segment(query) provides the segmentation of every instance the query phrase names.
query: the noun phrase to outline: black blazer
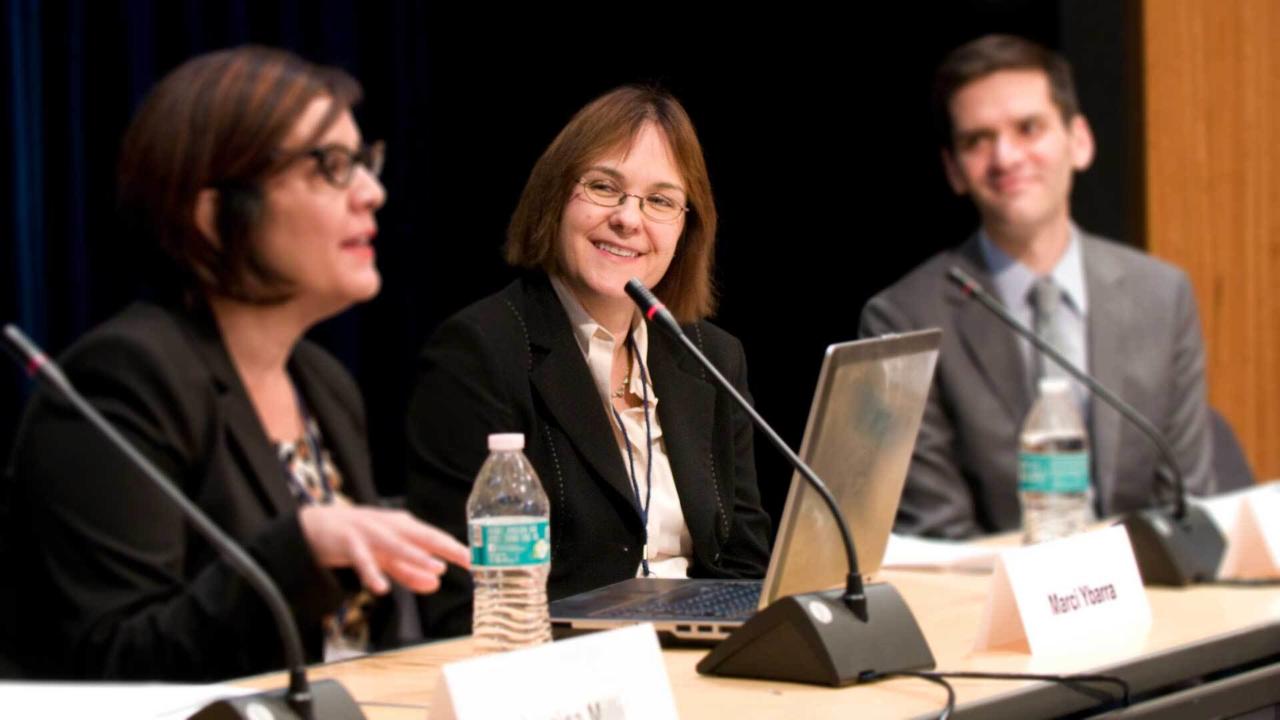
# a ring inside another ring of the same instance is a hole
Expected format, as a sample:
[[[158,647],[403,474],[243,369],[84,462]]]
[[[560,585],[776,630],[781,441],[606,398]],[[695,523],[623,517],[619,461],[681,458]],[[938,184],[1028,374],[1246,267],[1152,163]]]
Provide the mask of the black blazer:
[[[9,587],[17,610],[9,629],[18,658],[31,674],[48,677],[215,680],[283,667],[280,636],[262,601],[185,522],[178,509],[60,399],[38,390],[28,406],[0,492],[8,517]],[[246,547],[277,583],[293,611],[311,660],[321,658],[323,616],[337,608],[353,580],[317,567],[298,525],[297,507],[276,454],[236,373],[211,316],[138,303],[83,338],[64,355],[63,368],[80,391],[223,529]],[[349,498],[363,502],[375,502],[360,394],[349,376],[336,360],[304,340],[290,357],[289,372],[320,428]]]
[[[563,308],[545,274],[530,274],[445,321],[423,350],[408,417],[409,455],[408,503],[411,511],[465,541],[465,505],[475,476],[487,454],[486,436],[496,432],[523,432],[527,453],[550,500],[552,553],[548,592],[552,600],[634,576],[641,559],[643,529],[635,496],[607,416]],[[724,392],[717,390],[700,366],[660,332],[649,333],[648,370],[660,399],[658,410],[675,483],[693,543],[691,577],[762,577],[768,562],[769,518],[761,509],[754,467],[752,424]],[[457,635],[470,630],[472,585],[468,574],[451,567],[438,594],[420,599],[425,631],[431,635]],[[686,331],[739,391],[747,395],[745,359],[739,341],[708,322],[686,326]]]

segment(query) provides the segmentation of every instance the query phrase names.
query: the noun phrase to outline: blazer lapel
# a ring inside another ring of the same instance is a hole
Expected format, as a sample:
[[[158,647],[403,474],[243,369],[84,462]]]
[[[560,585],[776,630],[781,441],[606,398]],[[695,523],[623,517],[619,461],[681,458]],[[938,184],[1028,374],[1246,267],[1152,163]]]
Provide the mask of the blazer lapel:
[[[1015,333],[975,300],[966,296],[961,289],[948,283],[947,296],[954,308],[954,316],[960,341],[992,394],[996,396],[1014,423],[1021,424],[1030,408],[1032,397],[1030,384]],[[995,292],[975,235],[956,252],[957,264],[981,283],[984,289],[995,298]]]
[[[1131,327],[1132,307],[1124,293],[1119,291],[1122,275],[1118,269],[1098,260],[1092,250],[1101,241],[1082,235],[1082,253],[1090,311],[1087,320],[1089,371],[1100,383],[1121,397],[1125,397],[1124,386],[1125,360],[1128,356],[1125,344],[1125,329]],[[1116,475],[1119,446],[1119,434],[1123,420],[1119,414],[1097,398],[1090,398],[1089,411],[1097,489],[1102,501],[1102,512],[1108,513],[1117,483]]]
[[[702,368],[662,333],[651,326],[649,334],[649,370],[654,388],[659,395],[658,414],[664,437],[671,440],[665,447],[685,519],[695,546],[710,547],[705,541],[715,533],[716,514],[700,510],[715,507],[717,489],[713,484],[718,478],[711,470],[716,395],[713,386],[702,378]]]
[[[639,514],[637,500],[611,428],[614,420],[608,416],[592,381],[589,368],[574,337],[568,318],[547,279],[540,276],[527,278],[523,285],[526,297],[524,318],[529,334],[532,355],[531,381],[535,391],[583,458],[607,484],[629,501]]]
[[[214,379],[219,398],[218,405],[229,448],[243,469],[246,480],[264,502],[278,515],[296,508],[296,503],[285,482],[282,467],[223,344],[220,334],[212,317],[204,310],[200,315],[191,319],[189,336]]]

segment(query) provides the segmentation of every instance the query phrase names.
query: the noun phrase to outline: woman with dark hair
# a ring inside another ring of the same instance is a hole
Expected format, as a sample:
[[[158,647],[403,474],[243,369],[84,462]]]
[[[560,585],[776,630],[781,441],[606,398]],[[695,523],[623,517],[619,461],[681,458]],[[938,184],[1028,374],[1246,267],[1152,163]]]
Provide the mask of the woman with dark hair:
[[[495,432],[520,432],[551,503],[551,566],[547,593],[554,599],[638,575],[677,577],[761,577],[767,567],[769,522],[758,501],[750,420],[669,338],[648,331],[623,287],[634,276],[652,288],[721,371],[746,395],[746,364],[739,341],[703,319],[715,309],[711,277],[716,215],[702,150],[686,112],[672,96],[650,88],[622,86],[579,110],[536,163],[510,224],[505,252],[509,263],[526,270],[516,282],[448,319],[428,342],[422,354],[408,419],[410,455],[409,502],[412,511],[460,538],[465,537],[465,503],[485,453],[485,436]],[[450,569],[439,593],[422,601],[426,631],[437,636],[465,633],[471,620],[471,582],[465,571]]]
[[[173,70],[150,92],[125,135],[119,170],[120,206],[128,227],[164,250],[177,293],[164,304],[137,303],[78,341],[61,359],[69,378],[109,420],[266,569],[288,600],[312,660],[369,650],[393,635],[389,602],[379,602],[394,580],[422,593],[435,590],[448,562],[467,564],[466,549],[450,537],[402,512],[361,505],[376,502],[360,392],[337,361],[301,337],[312,325],[378,293],[381,280],[374,261],[375,212],[386,199],[378,178],[384,148],[363,143],[350,108],[360,97],[359,85],[342,71],[314,66],[284,51],[248,46],[198,57]],[[124,457],[53,393],[38,392],[29,404],[6,476],[16,655],[34,676],[212,681],[282,667],[279,635],[264,603]]]

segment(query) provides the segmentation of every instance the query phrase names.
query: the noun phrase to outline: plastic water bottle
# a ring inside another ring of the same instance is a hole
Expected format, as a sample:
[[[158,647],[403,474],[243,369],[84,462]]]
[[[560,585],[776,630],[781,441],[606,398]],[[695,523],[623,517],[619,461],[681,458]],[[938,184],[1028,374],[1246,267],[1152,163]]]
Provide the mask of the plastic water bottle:
[[[473,634],[478,650],[489,652],[527,647],[550,641],[551,637],[546,594],[546,583],[550,564],[549,503],[538,477],[523,451],[524,435],[516,433],[488,435],[488,447],[490,452],[477,477],[467,503],[468,534],[471,551],[474,586],[473,611]]]
[[[1025,420],[1020,438],[1019,485],[1025,543],[1030,544],[1067,536],[1084,530],[1093,518],[1090,502],[1090,466],[1087,437],[1074,394],[1066,378],[1043,378],[1039,384],[1039,396]]]

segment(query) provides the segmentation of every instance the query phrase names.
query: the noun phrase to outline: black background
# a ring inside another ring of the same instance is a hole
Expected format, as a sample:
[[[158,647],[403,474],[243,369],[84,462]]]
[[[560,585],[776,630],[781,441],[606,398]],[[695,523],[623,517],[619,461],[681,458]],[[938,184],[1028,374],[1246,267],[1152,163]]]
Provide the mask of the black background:
[[[312,335],[345,361],[365,391],[378,483],[387,495],[403,492],[403,415],[415,352],[439,320],[510,281],[498,254],[507,221],[534,160],[578,107],[617,84],[660,82],[685,103],[704,145],[721,220],[716,274],[723,302],[715,320],[744,341],[758,408],[791,444],[799,443],[824,346],[856,336],[858,314],[866,299],[927,256],[963,240],[976,226],[974,211],[947,189],[931,130],[929,92],[933,68],[952,46],[987,32],[1019,33],[1064,52],[1076,67],[1082,103],[1098,137],[1098,161],[1078,179],[1073,201],[1076,220],[1087,229],[1141,244],[1137,106],[1134,4],[1107,0],[896,2],[821,10],[769,3],[770,12],[742,13],[732,7],[693,13],[684,5],[641,4],[509,10],[415,2],[46,2],[7,0],[3,31],[10,48],[3,61],[10,107],[0,122],[10,161],[0,192],[7,237],[0,244],[0,320],[21,322],[54,353],[142,292],[138,245],[118,232],[113,218],[114,164],[120,136],[142,95],[163,73],[197,53],[250,41],[287,47],[314,61],[343,66],[364,83],[367,98],[356,112],[366,138],[386,138],[390,153],[383,179],[389,193],[376,246],[385,286],[378,298],[318,327]],[[756,455],[766,507],[777,516],[791,474],[772,450],[759,443]],[[27,385],[16,370],[0,370],[0,441],[12,436]]]

